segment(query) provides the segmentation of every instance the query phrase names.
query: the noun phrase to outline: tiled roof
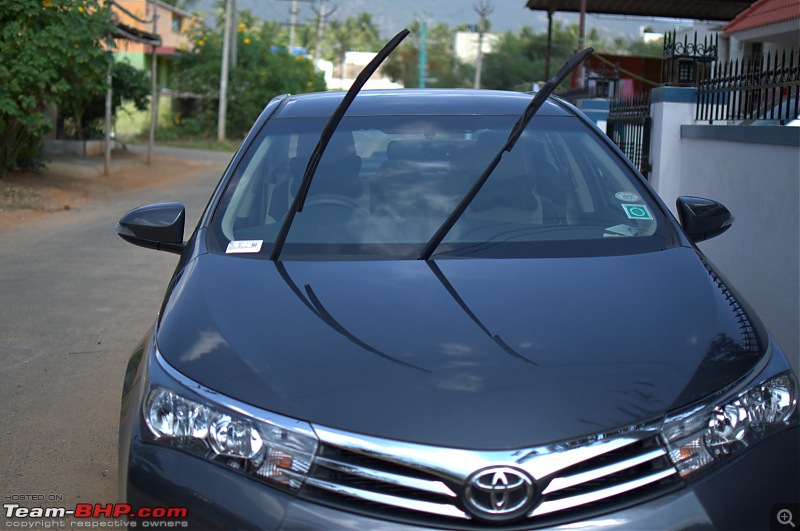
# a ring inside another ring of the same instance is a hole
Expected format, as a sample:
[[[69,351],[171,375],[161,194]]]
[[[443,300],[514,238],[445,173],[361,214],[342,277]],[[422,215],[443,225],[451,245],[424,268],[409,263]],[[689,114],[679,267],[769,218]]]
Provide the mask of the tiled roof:
[[[800,0],[758,0],[747,9],[740,14],[723,28],[726,33],[731,33],[769,25],[787,21],[794,19],[800,19]]]

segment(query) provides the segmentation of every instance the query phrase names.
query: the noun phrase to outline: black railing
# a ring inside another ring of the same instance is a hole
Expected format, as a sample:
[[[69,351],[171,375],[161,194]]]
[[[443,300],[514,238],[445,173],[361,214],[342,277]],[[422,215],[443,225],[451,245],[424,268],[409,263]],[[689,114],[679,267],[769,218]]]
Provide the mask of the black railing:
[[[683,41],[677,39],[676,30],[664,34],[664,42],[661,78],[662,84],[677,86],[695,86],[700,77],[711,69],[711,64],[717,60],[718,42],[718,36],[705,36],[700,42],[696,31],[690,41],[688,34],[684,35]]]
[[[650,110],[650,93],[617,100],[611,100],[606,131],[608,135],[647,179],[651,170],[650,157],[651,123]]]
[[[773,53],[751,59],[731,61],[724,65],[718,64],[710,71],[701,77],[698,84],[696,120],[709,122],[720,121],[773,120],[783,123],[800,117],[800,51]]]

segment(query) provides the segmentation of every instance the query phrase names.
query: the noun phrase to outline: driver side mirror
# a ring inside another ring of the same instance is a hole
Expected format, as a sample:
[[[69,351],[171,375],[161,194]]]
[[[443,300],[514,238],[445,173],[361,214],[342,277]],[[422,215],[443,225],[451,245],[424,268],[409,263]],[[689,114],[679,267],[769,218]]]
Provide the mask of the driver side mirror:
[[[731,227],[734,218],[729,210],[719,202],[703,198],[686,196],[682,196],[677,199],[676,204],[681,224],[689,240],[695,243],[715,237],[723,233]]]
[[[132,244],[148,248],[181,254],[184,248],[183,236],[185,221],[185,208],[183,204],[174,202],[147,205],[136,208],[124,215],[116,225],[116,230],[119,236]]]

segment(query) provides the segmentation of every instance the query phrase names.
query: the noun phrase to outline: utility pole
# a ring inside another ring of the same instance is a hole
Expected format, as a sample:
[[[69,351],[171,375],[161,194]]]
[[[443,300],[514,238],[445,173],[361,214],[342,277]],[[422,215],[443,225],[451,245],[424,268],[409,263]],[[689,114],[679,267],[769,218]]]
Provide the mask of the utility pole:
[[[154,43],[151,48],[151,112],[148,144],[146,162],[151,165],[154,142],[155,131],[158,113],[158,98],[157,75],[157,47]],[[151,0],[153,24],[153,34],[157,36],[157,0]]]
[[[326,0],[320,0],[320,6],[318,10],[315,6],[311,6],[318,18],[315,52],[313,57],[315,62],[320,60],[322,57],[322,43],[325,23],[328,17],[334,14],[337,8],[335,6],[329,11],[326,10]]]
[[[113,57],[109,52],[109,60],[106,80],[107,78],[107,89],[105,97],[104,136],[104,175],[110,175],[111,157],[111,131],[112,99],[112,76],[111,69],[113,61]]]
[[[482,0],[473,7],[475,11],[479,16],[479,34],[477,52],[475,77],[474,80],[474,89],[479,89],[481,81],[482,60],[483,52],[483,44],[485,29],[485,23],[488,17],[494,12],[494,8],[491,2],[487,0]]]
[[[221,142],[225,140],[225,129],[227,106],[228,73],[230,54],[231,27],[232,23],[232,7],[233,0],[226,0],[226,8],[223,44],[221,73],[219,97],[218,124],[217,139]]]
[[[580,0],[579,36],[578,51],[585,49],[585,24],[587,5],[586,0]],[[581,63],[577,70],[578,74],[578,87],[583,89],[585,77],[585,70],[584,63]]]
[[[237,0],[232,0],[232,26],[233,30],[231,34],[231,58],[230,60],[233,67],[237,66],[238,33],[237,16]]]
[[[297,4],[297,0],[291,0],[290,19],[289,49],[290,53],[293,53],[295,39],[295,35],[298,9]]]
[[[426,83],[428,71],[427,64],[427,20],[423,17],[420,27],[420,43],[419,56],[418,77],[419,79],[418,84],[419,88],[426,88]]]

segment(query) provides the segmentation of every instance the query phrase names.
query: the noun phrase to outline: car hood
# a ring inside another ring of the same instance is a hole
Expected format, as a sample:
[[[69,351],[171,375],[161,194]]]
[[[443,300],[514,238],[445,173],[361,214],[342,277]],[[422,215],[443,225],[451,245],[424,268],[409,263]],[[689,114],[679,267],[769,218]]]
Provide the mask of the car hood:
[[[282,263],[206,253],[189,263],[172,288],[162,312],[156,343],[167,362],[194,381],[254,406],[318,424],[364,434],[426,444],[479,449],[518,448],[577,438],[657,418],[667,411],[719,390],[744,375],[760,358],[763,349],[741,304],[692,248],[678,247],[657,252],[611,257],[412,261],[302,261]]]

